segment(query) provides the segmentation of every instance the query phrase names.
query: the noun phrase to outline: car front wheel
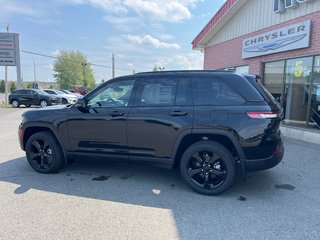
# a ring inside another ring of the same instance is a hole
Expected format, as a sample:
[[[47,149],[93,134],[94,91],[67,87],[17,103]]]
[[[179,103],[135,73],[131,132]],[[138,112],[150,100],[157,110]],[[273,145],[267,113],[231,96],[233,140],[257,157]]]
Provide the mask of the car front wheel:
[[[216,195],[221,193],[227,189],[233,184],[235,176],[235,161],[231,153],[222,145],[216,142],[210,141],[201,141],[190,146],[183,154],[180,165],[180,171],[184,180],[190,188],[199,193],[207,195]]]
[[[37,171],[43,173],[54,173],[58,171],[64,164],[64,158],[63,153],[61,147],[56,139],[51,132],[38,132],[31,136],[28,140],[26,144],[26,153],[27,159],[32,168]]]

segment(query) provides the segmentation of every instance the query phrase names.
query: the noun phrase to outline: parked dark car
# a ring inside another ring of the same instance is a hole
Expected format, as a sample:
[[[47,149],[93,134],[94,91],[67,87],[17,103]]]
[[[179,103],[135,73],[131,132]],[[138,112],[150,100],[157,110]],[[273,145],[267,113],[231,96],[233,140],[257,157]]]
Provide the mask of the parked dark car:
[[[164,72],[140,73],[111,80],[99,86],[74,105],[53,107],[46,109],[38,109],[24,113],[22,122],[19,128],[19,136],[21,147],[25,151],[29,164],[37,171],[43,173],[57,172],[71,159],[83,158],[88,159],[97,158],[136,162],[169,168],[179,167],[182,177],[188,186],[197,192],[210,195],[216,195],[228,189],[235,181],[236,164],[239,164],[241,172],[262,170],[274,167],[281,161],[284,151],[279,128],[283,111],[254,75],[240,75],[226,71],[170,71]]]
[[[49,94],[39,89],[22,89],[16,91],[9,95],[9,102],[12,106],[16,108],[20,106],[21,105],[25,105],[26,107],[30,107],[31,105],[35,105],[43,107],[56,104],[61,104],[62,100],[60,97],[56,96],[52,96]]]

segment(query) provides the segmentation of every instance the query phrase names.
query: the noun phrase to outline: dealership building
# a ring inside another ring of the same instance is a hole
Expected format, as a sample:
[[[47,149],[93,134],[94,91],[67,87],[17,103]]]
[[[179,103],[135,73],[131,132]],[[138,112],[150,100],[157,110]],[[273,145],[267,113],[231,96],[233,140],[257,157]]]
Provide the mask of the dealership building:
[[[320,131],[320,0],[227,0],[224,4],[195,38],[192,43],[193,49],[202,51],[204,55],[204,69],[232,69],[239,73],[248,73],[262,76],[263,84],[281,104],[284,110],[284,126],[301,129],[303,134],[307,128],[311,133]]]

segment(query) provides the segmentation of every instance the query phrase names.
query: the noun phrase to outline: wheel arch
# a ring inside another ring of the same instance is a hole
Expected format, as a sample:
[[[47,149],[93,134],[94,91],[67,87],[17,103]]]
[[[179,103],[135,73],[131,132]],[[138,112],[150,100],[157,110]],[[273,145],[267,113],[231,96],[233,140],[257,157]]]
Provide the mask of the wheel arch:
[[[53,134],[53,135],[60,145],[63,152],[64,160],[65,158],[65,163],[67,163],[67,156],[66,152],[65,147],[62,141],[58,135],[55,131],[53,127],[48,125],[40,125],[34,126],[36,125],[32,125],[25,127],[23,133],[22,146],[25,151],[26,144],[29,138],[36,133],[41,132],[49,132]]]
[[[208,141],[215,141],[221,144],[227,148],[232,153],[234,157],[240,161],[242,174],[245,176],[245,156],[243,151],[234,133],[230,131],[206,129],[198,129],[191,132],[184,132],[184,134],[181,134],[177,140],[174,148],[172,156],[173,162],[173,167],[179,166],[182,155],[186,149],[195,143],[203,140]]]

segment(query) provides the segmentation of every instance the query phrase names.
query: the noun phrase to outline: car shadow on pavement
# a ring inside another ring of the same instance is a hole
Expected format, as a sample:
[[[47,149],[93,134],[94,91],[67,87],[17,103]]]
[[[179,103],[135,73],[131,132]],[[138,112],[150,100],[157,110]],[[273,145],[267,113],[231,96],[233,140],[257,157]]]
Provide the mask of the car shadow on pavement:
[[[170,170],[146,166],[129,164],[116,162],[92,160],[78,160],[67,166],[60,172],[56,174],[43,174],[35,172],[28,164],[25,157],[22,157],[0,164],[0,181],[13,183],[19,185],[15,191],[16,194],[22,194],[32,189],[97,199],[156,207],[169,207],[171,202],[166,200],[168,196],[176,201],[181,201],[181,197],[185,198],[200,199],[210,199],[214,200],[223,199],[233,199],[244,201],[247,199],[248,195],[266,197],[274,190],[274,182],[273,178],[276,173],[272,171],[265,171],[247,174],[246,182],[242,181],[241,176],[237,175],[234,186],[224,193],[216,197],[206,196],[195,193],[186,186],[182,180],[178,169]],[[161,206],[156,206],[158,201]]]
[[[238,213],[241,220],[241,214],[247,214],[247,209],[251,208],[257,202],[263,203],[265,207],[271,207],[268,205],[276,201],[277,189],[274,188],[275,179],[277,179],[277,171],[266,171],[255,173],[249,173],[246,182],[242,181],[240,176],[236,176],[236,182],[227,192],[215,197],[197,194],[188,188],[183,182],[177,169],[173,171],[159,168],[105,161],[79,160],[69,165],[57,174],[41,174],[36,172],[29,166],[25,157],[21,157],[0,164],[0,182],[5,182],[15,184],[14,194],[24,194],[31,190],[37,190],[79,197],[105,201],[171,210],[180,239],[194,239],[207,236],[207,232],[200,233],[191,229],[204,227],[201,221],[206,221],[214,216],[223,216],[223,219],[239,219],[233,214]],[[218,229],[225,223],[219,223]],[[215,231],[211,228],[210,232]]]

